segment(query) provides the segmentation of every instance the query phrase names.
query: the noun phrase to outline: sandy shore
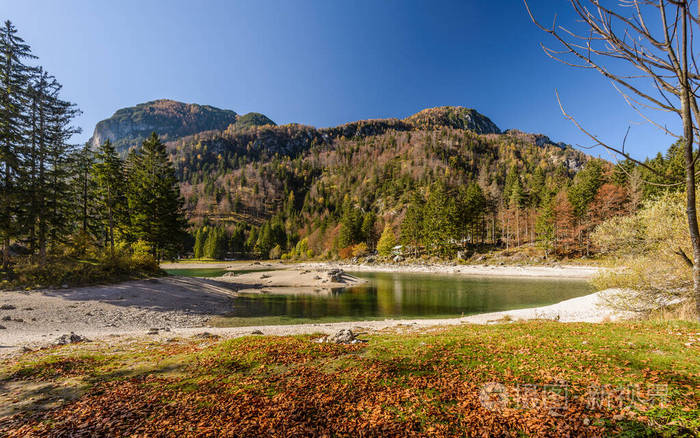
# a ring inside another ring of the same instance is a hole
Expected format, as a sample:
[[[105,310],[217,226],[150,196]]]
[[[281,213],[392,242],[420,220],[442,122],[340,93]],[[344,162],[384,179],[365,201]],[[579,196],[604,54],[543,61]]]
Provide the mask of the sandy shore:
[[[92,339],[115,340],[146,336],[156,339],[195,335],[206,331],[224,337],[244,336],[256,331],[271,335],[318,333],[331,334],[343,328],[364,331],[379,331],[388,329],[417,330],[431,326],[470,323],[480,324],[518,320],[549,319],[564,322],[599,322],[623,317],[606,308],[599,293],[573,299],[549,306],[446,319],[392,320],[249,327],[223,328],[208,327],[207,322],[211,317],[229,313],[233,308],[237,294],[241,292],[298,292],[308,290],[318,293],[320,289],[329,289],[355,284],[361,280],[346,274],[329,274],[331,269],[407,272],[436,272],[433,267],[388,265],[367,267],[326,263],[308,263],[296,265],[273,263],[230,263],[217,265],[233,271],[263,269],[267,271],[236,274],[232,273],[219,278],[195,278],[173,277],[127,282],[114,285],[52,290],[0,292],[0,350],[0,357],[16,354],[26,347],[33,349],[51,344],[61,335],[72,332]],[[598,268],[572,267],[498,267],[470,266],[442,266],[437,272],[443,274],[573,278],[586,278],[596,272]],[[203,264],[175,264],[176,268],[212,267],[211,263]]]
[[[525,266],[491,265],[406,264],[355,264],[330,262],[311,263],[301,263],[299,266],[308,269],[341,269],[352,272],[372,271],[377,272],[394,272],[448,274],[471,276],[517,277],[526,278],[549,278],[572,279],[590,279],[605,268],[591,266],[569,265],[545,266]]]

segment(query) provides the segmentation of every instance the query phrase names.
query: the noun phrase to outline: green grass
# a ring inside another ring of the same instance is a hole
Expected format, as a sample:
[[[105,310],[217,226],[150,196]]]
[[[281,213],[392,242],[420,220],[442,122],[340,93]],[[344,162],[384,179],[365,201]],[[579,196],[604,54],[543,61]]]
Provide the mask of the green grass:
[[[235,435],[351,435],[361,430],[368,436],[404,435],[461,436],[468,434],[543,436],[548,435],[695,436],[700,428],[700,344],[700,323],[671,321],[598,324],[538,322],[440,328],[421,333],[390,333],[362,336],[369,342],[347,346],[314,343],[315,336],[251,336],[224,341],[183,339],[168,343],[140,342],[116,346],[96,342],[29,353],[0,365],[0,385],[28,385],[48,381],[83,387],[80,398],[37,414],[27,407],[0,422],[0,435],[23,436],[88,432],[94,434],[156,434],[165,427],[175,433],[207,435],[208,427]],[[488,410],[479,395],[487,382],[499,382],[510,396],[501,408]],[[568,402],[562,416],[555,416],[542,401],[544,396],[561,404],[562,397]],[[587,406],[598,388],[606,390],[609,406]],[[634,388],[637,400],[625,394],[624,390]],[[526,389],[534,390],[535,397],[525,397]]]

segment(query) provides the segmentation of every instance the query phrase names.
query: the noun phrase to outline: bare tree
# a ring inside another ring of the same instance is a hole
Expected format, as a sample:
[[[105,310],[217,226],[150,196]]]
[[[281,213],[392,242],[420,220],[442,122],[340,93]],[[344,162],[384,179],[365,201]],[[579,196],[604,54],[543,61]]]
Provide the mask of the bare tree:
[[[576,17],[575,29],[558,25],[555,20],[551,27],[544,26],[535,17],[526,0],[524,0],[530,18],[541,29],[551,35],[558,45],[556,49],[542,45],[549,57],[570,66],[594,70],[609,80],[627,103],[647,121],[668,134],[682,140],[685,160],[685,181],[674,181],[664,174],[668,185],[685,185],[688,229],[693,250],[692,259],[680,248],[676,251],[692,269],[696,310],[700,316],[700,235],[696,205],[696,170],[698,157],[695,142],[700,124],[700,109],[697,101],[700,84],[700,75],[694,53],[694,31],[700,24],[700,10],[694,10],[691,0],[620,0],[615,4],[598,0],[567,0]],[[634,158],[626,151],[624,141],[619,145],[608,144],[586,129],[565,111],[557,93],[557,99],[564,116],[571,121],[596,144],[644,167],[655,174],[659,172]],[[682,124],[682,132],[675,132],[647,115],[647,111],[660,111],[677,115]]]

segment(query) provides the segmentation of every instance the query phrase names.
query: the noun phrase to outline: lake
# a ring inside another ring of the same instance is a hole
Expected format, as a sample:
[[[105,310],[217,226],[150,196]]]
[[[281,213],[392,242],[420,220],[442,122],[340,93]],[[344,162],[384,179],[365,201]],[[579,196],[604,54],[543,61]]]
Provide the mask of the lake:
[[[469,277],[445,274],[383,273],[353,272],[353,275],[369,280],[367,284],[339,289],[326,293],[274,294],[274,288],[267,288],[272,292],[265,294],[241,294],[234,303],[234,310],[226,317],[213,319],[212,324],[225,326],[343,321],[348,320],[398,318],[432,318],[449,317],[541,306],[592,293],[592,289],[586,281],[577,280]]]

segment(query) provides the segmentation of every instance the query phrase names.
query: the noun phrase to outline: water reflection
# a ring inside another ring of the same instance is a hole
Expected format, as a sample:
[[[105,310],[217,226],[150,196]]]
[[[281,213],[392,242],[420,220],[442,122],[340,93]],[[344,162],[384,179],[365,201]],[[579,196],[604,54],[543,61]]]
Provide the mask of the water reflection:
[[[590,293],[590,286],[585,281],[542,279],[475,278],[445,275],[390,273],[353,273],[369,280],[368,284],[335,290],[330,293],[274,294],[274,287],[269,294],[245,294],[238,298],[232,316],[243,317],[279,316],[314,319],[326,317],[362,318],[386,317],[390,318],[456,316],[546,305]]]

